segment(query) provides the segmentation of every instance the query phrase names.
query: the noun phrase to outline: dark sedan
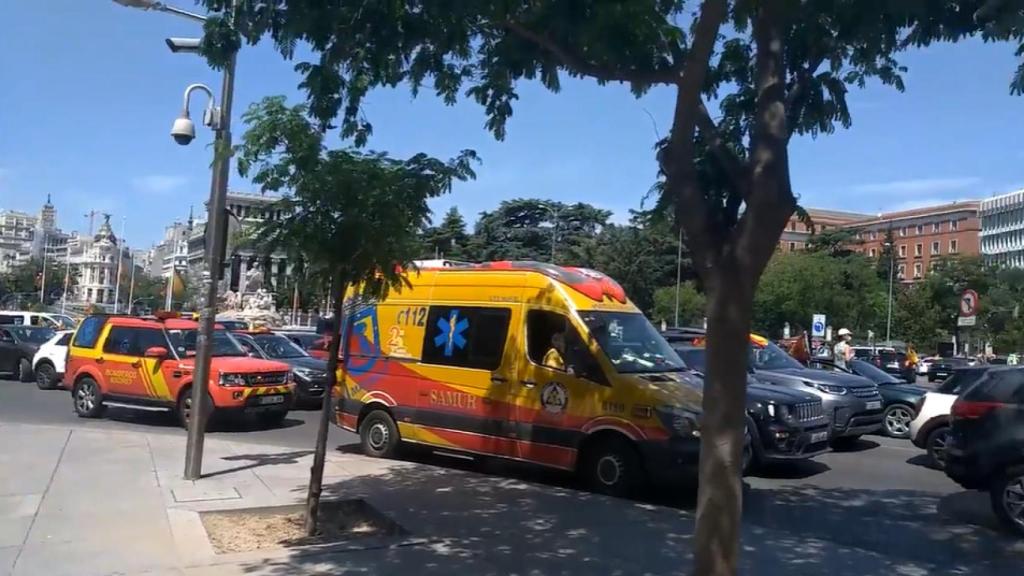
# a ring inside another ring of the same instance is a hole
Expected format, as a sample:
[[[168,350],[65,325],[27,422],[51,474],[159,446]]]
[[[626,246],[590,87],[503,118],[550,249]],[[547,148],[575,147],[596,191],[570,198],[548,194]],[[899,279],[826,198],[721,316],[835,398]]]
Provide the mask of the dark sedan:
[[[887,373],[896,377],[905,382],[916,383],[916,366],[908,362],[907,356],[904,352],[900,352],[893,350],[881,350],[869,360],[874,364],[874,366]]]
[[[934,382],[944,380],[953,374],[955,369],[970,366],[968,358],[954,357],[947,357],[934,360],[930,365],[927,377],[929,382]]]
[[[847,371],[870,380],[878,386],[878,390],[883,400],[883,430],[886,435],[897,438],[908,438],[910,433],[910,424],[917,416],[916,408],[917,402],[928,390],[917,385],[909,384],[897,377],[879,368],[871,362],[855,358],[849,362]],[[829,361],[816,360],[811,363],[814,367],[833,370],[841,370]]]
[[[52,338],[55,334],[54,330],[49,327],[21,326],[10,325],[0,328],[0,372],[13,373],[21,382],[30,382],[34,380],[32,365],[33,357],[40,346]]]
[[[312,405],[320,402],[326,390],[327,380],[327,370],[325,361],[312,357],[288,338],[280,334],[269,332],[242,332],[233,334],[249,354],[266,359],[283,362],[291,366],[292,372],[296,385],[296,404],[301,405]]]

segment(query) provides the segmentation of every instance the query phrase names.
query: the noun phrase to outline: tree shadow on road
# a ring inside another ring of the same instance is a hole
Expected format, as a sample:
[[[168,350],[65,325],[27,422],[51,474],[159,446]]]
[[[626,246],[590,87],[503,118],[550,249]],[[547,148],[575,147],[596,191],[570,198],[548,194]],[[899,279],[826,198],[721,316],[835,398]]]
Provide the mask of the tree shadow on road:
[[[651,493],[641,501],[615,499],[584,492],[562,476],[545,476],[518,466],[503,467],[502,476],[479,474],[480,464],[453,462],[438,467],[438,459],[424,456],[421,464],[397,463],[388,472],[354,477],[325,486],[325,499],[363,498],[406,529],[414,538],[356,545],[344,552],[307,549],[290,549],[286,560],[250,566],[249,573],[278,575],[303,573],[442,574],[677,574],[689,571],[693,530],[693,487],[666,487],[665,494]],[[961,574],[1004,576],[1017,573],[1024,562],[1024,544],[992,529],[993,521],[976,495],[965,493],[942,496],[918,490],[873,490],[803,485],[752,489],[748,484],[744,491],[744,522],[740,574],[790,575]],[[294,493],[300,497],[305,488],[297,486]]]

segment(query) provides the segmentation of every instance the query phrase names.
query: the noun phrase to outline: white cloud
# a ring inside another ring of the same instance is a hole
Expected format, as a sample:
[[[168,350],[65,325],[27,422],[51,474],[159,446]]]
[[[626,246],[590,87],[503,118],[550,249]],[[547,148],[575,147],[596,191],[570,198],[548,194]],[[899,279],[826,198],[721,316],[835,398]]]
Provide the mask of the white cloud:
[[[961,190],[977,186],[983,181],[978,177],[953,177],[951,178],[927,178],[900,180],[856,185],[849,187],[854,193],[886,195],[893,194],[931,194]]]
[[[154,174],[135,178],[132,183],[136,190],[146,193],[159,195],[168,193],[176,190],[186,184],[188,180],[186,177],[177,175],[166,175]]]

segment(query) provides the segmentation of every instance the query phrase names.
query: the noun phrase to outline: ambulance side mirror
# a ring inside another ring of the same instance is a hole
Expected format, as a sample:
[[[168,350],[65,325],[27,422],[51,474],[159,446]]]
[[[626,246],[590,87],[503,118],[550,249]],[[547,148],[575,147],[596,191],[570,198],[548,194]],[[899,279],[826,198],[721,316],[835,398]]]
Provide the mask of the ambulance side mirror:
[[[146,358],[155,359],[159,361],[166,359],[168,355],[168,351],[165,347],[155,346],[149,348],[145,350],[144,355]]]

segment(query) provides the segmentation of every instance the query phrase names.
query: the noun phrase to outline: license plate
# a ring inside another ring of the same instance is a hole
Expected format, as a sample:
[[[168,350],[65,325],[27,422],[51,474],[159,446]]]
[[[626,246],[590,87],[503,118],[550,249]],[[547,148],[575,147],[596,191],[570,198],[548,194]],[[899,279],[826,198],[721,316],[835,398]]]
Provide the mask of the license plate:
[[[817,443],[825,441],[828,439],[828,431],[822,431],[820,432],[816,432],[811,435],[811,443]]]
[[[269,395],[260,397],[258,403],[262,405],[280,404],[284,402],[284,396],[280,395]]]
[[[866,403],[866,409],[871,410],[873,410],[880,409],[882,405],[880,401],[870,401]]]

